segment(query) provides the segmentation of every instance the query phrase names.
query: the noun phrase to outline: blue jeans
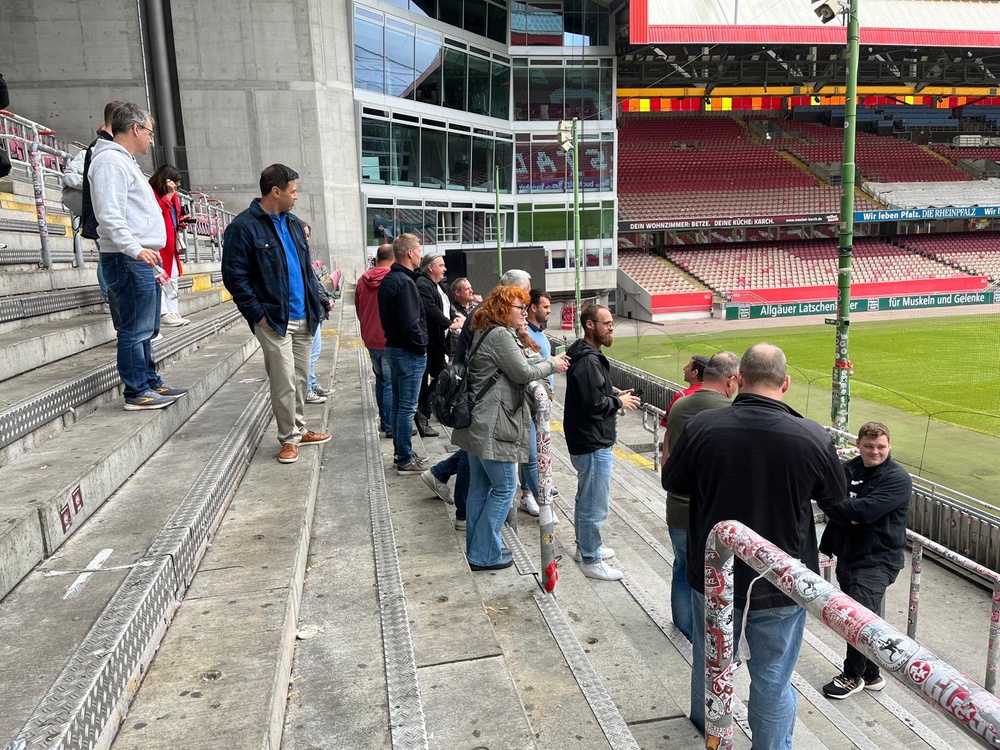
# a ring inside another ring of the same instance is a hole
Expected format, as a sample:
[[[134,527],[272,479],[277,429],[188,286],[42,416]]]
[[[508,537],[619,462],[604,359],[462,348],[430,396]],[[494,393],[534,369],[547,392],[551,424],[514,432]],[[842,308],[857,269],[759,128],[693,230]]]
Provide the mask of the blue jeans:
[[[120,253],[101,253],[100,260],[109,289],[117,304],[120,321],[117,333],[117,363],[119,374],[124,385],[124,395],[126,399],[137,396],[147,390],[163,386],[163,382],[157,374],[151,353],[151,340],[159,333],[160,311],[160,291],[151,267],[144,262]]]
[[[584,563],[593,564],[601,562],[601,549],[602,544],[601,529],[608,515],[612,469],[612,455],[611,446],[585,454],[571,455],[571,461],[577,472],[577,482],[576,505],[574,521],[577,547],[581,554]]]
[[[390,425],[393,435],[395,464],[404,465],[413,461],[414,455],[412,449],[411,432],[417,407],[419,392],[426,364],[426,357],[401,348],[387,347],[385,351],[391,373],[392,401],[390,416]]]
[[[668,527],[669,535],[674,555],[671,584],[671,606],[672,618],[675,625],[690,642],[692,639],[693,626],[692,603],[692,591],[686,579],[687,557],[687,529]]]
[[[527,461],[520,464],[520,479],[522,492],[530,492],[537,500],[540,496],[538,473],[537,450],[537,430],[534,422],[532,419],[531,428],[531,434],[529,446],[529,456]]]
[[[482,566],[496,565],[502,561],[502,549],[501,530],[508,513],[516,486],[516,464],[484,459],[469,453],[470,483],[466,509],[467,526],[466,530],[467,558],[470,564]]]
[[[443,460],[432,466],[430,470],[433,476],[443,483],[447,483],[452,476],[456,476],[454,496],[456,510],[456,520],[465,520],[467,511],[467,499],[469,491],[470,477],[469,454],[463,450],[459,450]]]
[[[806,619],[806,610],[796,605],[769,609],[750,610],[746,634],[752,657],[746,662],[751,681],[748,715],[755,750],[791,750],[797,707],[797,695],[791,684],[791,678],[801,647]],[[697,634],[692,642],[691,721],[704,733],[705,711],[704,595],[693,590],[692,605]],[[741,635],[743,611],[734,608],[734,660]]]
[[[385,355],[385,350],[377,349],[368,349],[372,364],[372,368],[375,376],[375,395],[379,413],[380,427],[386,427],[391,431],[392,417],[391,419],[392,398],[393,394],[390,369],[388,359]]]
[[[317,327],[314,337],[310,358],[309,373],[307,383],[307,389],[312,392],[318,385],[318,381],[315,374],[315,366],[321,352],[322,347],[321,336],[321,323]]]

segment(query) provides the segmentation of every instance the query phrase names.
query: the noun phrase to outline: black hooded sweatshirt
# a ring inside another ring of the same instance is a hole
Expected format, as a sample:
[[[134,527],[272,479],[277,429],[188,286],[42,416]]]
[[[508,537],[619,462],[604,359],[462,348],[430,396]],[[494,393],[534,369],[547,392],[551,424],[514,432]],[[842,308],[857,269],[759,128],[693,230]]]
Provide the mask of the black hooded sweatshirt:
[[[616,438],[616,413],[622,406],[620,399],[614,395],[609,362],[606,356],[584,339],[579,339],[566,351],[572,361],[566,375],[566,392],[564,402],[564,434],[570,454],[579,455],[590,453],[613,445]]]

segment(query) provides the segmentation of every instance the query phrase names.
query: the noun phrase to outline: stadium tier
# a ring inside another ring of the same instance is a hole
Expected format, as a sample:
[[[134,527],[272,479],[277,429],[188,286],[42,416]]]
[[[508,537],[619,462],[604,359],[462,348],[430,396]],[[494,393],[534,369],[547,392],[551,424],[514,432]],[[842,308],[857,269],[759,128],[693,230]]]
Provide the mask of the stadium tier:
[[[619,270],[627,274],[651,294],[667,294],[703,291],[703,287],[696,284],[685,274],[659,257],[653,256],[641,251],[633,251],[621,250],[619,254]]]
[[[741,215],[746,216],[780,215],[798,213],[839,213],[841,189],[819,184],[814,181],[809,187],[762,189],[735,189],[716,188],[711,190],[670,192],[625,192],[623,185],[619,184],[619,209],[623,220],[639,220],[657,218],[682,217],[686,218]],[[859,195],[854,195],[855,210],[871,210],[875,205]]]
[[[929,146],[937,153],[954,163],[960,160],[984,160],[1000,163],[1000,147],[957,147],[947,143],[934,143]]]
[[[960,234],[928,235],[909,235],[897,238],[900,243],[927,257],[974,275],[986,275],[992,280],[1000,279],[1000,233],[962,233]]]
[[[665,249],[664,257],[718,293],[733,300],[756,297],[771,300],[832,298],[831,289],[837,282],[837,243],[833,241],[793,241],[755,246],[710,246]],[[866,293],[924,293],[933,291],[980,290],[985,286],[980,274],[972,275],[928,257],[870,238],[857,238],[854,248],[853,278],[858,298]]]

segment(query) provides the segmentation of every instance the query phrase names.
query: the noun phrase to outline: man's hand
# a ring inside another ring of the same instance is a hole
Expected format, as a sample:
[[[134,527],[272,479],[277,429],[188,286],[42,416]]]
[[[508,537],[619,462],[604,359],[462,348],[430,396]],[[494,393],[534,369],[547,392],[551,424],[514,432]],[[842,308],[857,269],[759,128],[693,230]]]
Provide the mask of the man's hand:
[[[638,408],[641,403],[641,399],[633,394],[633,388],[620,391],[617,395],[621,402],[623,408],[627,410],[634,410]]]
[[[144,262],[152,268],[154,268],[160,264],[160,254],[156,251],[147,249],[143,249],[136,257]]]
[[[266,324],[266,316],[259,321],[258,321],[256,325],[259,326]]]
[[[460,330],[463,328],[465,321],[465,317],[459,315],[451,324],[449,327],[449,330]]]
[[[570,364],[570,357],[564,352],[552,358],[557,362],[557,373],[563,373],[567,371]]]

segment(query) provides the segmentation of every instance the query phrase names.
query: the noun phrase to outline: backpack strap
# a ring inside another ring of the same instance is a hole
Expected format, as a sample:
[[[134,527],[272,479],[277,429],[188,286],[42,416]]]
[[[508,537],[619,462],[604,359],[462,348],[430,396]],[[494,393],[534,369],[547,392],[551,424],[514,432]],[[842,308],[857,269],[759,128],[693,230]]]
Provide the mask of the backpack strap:
[[[487,393],[499,380],[501,373],[499,368],[484,385],[476,395],[473,400],[473,405],[480,403]],[[472,357],[493,329],[484,331],[479,340],[475,342],[471,350],[467,350],[466,355],[466,364],[470,362]]]

